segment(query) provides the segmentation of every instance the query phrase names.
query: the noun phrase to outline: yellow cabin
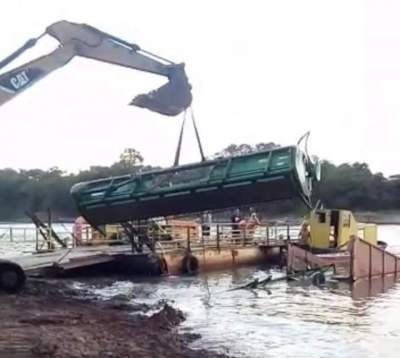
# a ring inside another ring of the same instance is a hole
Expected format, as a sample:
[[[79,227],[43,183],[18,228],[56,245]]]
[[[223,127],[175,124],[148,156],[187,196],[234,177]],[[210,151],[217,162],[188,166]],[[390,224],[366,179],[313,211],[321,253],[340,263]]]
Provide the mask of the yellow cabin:
[[[337,248],[345,247],[351,236],[357,236],[373,244],[377,245],[377,228],[375,224],[359,224],[354,217],[351,211],[345,210],[329,209],[313,210],[308,217],[310,234],[308,238],[308,245],[312,248],[320,249]]]

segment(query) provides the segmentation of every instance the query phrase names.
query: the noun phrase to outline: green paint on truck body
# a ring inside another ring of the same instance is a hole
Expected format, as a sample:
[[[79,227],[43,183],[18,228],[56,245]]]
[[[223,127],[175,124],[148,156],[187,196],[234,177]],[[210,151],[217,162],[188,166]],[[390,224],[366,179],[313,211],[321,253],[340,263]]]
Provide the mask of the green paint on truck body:
[[[80,212],[94,225],[127,221],[159,216],[163,216],[248,205],[255,203],[300,197],[309,205],[315,168],[306,154],[295,145],[266,151],[180,166],[137,174],[103,179],[76,184],[71,191]]]

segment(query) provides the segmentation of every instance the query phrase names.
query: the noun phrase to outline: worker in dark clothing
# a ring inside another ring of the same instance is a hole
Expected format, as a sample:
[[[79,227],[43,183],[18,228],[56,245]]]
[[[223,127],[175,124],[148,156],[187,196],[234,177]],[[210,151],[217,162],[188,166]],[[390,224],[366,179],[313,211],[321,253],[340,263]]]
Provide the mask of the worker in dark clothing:
[[[211,212],[207,211],[203,213],[202,220],[202,232],[203,240],[209,240],[211,235],[212,216]]]

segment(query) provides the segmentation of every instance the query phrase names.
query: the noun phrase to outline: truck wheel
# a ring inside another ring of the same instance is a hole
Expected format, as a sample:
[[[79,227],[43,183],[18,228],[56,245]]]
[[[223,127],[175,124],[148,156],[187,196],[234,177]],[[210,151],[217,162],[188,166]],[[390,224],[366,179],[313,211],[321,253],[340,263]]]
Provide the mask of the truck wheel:
[[[26,277],[24,272],[20,266],[14,263],[6,261],[0,261],[0,291],[4,291],[8,293],[14,293],[21,289],[26,281]]]
[[[326,283],[326,278],[323,272],[316,272],[312,277],[312,281],[314,285],[318,286],[323,285]]]

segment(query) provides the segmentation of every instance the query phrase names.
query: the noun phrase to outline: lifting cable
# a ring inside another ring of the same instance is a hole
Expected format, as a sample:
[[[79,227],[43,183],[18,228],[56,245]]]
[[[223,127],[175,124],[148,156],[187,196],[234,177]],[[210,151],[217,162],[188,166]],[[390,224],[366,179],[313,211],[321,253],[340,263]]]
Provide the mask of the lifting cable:
[[[200,137],[195,119],[194,114],[192,107],[190,107],[190,111],[193,125],[195,132],[196,137],[201,157],[201,161],[203,162],[206,160],[205,157]]]
[[[175,158],[173,166],[175,167],[179,165],[180,154],[181,150],[183,136],[184,128],[187,116],[187,110],[185,110],[183,114],[183,120],[181,126],[180,134],[179,136],[178,143],[175,155]]]
[[[184,130],[187,117],[187,110],[185,110],[183,114],[183,119],[182,123],[179,137],[173,166],[175,167],[179,165],[180,156],[182,144]],[[194,113],[192,107],[190,107],[190,114],[192,121],[198,146],[202,163],[206,160],[201,142],[201,141],[197,125],[195,120]]]

